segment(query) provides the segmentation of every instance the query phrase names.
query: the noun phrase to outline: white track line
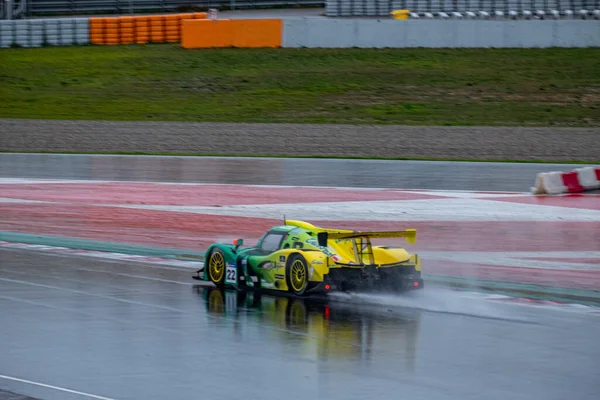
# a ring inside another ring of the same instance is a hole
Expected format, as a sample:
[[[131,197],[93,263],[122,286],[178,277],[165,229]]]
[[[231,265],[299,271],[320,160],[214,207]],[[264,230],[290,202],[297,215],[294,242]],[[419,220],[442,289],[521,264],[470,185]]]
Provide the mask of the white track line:
[[[291,188],[318,189],[349,190],[372,191],[405,191],[430,192],[451,193],[455,192],[460,193],[476,193],[481,191],[468,190],[430,189],[399,188],[377,187],[329,186],[287,185],[276,184],[272,185],[258,184],[235,184],[221,183],[199,182],[172,182],[150,181],[139,180],[133,181],[106,180],[56,179],[14,178],[0,178],[0,184],[100,184],[140,184],[194,186],[230,186],[260,188],[278,188],[282,189]],[[486,193],[501,193],[515,195],[523,195],[534,196],[529,192],[485,190]]]
[[[102,400],[114,400],[116,399],[101,396],[87,393],[65,388],[32,381],[14,377],[4,375],[0,375],[1,380],[2,379],[19,382],[60,391],[74,394],[79,395],[85,397],[97,399]]]
[[[171,307],[162,306],[148,303],[129,300],[124,299],[116,297],[103,295],[82,291],[69,289],[57,286],[41,284],[36,283],[32,282],[5,278],[0,278],[0,281],[5,282],[13,283],[32,286],[67,292],[84,295],[87,296],[103,298],[115,301],[120,302],[137,305],[139,306],[150,307],[163,310],[176,312],[182,313],[185,311]],[[6,272],[12,272],[11,270]]]
[[[129,325],[137,327],[141,327],[172,333],[179,333],[182,331],[175,329],[171,329],[160,326],[144,324],[140,324],[138,321],[134,321],[130,319],[124,319],[109,317],[95,313],[82,311],[66,307],[61,307],[35,301],[8,296],[0,295],[0,300],[4,300],[22,303],[34,306],[37,308],[45,308],[53,310],[58,310],[62,312],[66,312],[93,317],[97,319],[102,319],[106,321],[110,321]]]
[[[192,282],[186,282],[156,278],[146,276],[114,272],[102,270],[87,268],[76,268],[76,270],[89,272],[101,274],[107,274],[111,275],[127,277],[131,278],[147,280],[166,283],[177,284],[179,285],[192,286],[196,284]]]

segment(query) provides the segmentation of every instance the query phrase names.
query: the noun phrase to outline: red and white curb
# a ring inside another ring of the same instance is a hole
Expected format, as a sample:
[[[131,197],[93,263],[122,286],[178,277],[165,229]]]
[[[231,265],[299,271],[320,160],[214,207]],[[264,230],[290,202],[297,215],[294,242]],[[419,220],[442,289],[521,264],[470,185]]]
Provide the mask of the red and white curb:
[[[418,251],[421,258],[429,261],[452,262],[458,262],[466,264],[475,264],[507,268],[534,269],[562,271],[568,272],[571,271],[585,271],[589,272],[600,273],[600,251],[547,251],[543,252],[503,251],[494,252],[458,251]]]
[[[165,183],[64,181],[51,181],[4,179],[0,179],[0,205],[2,212],[16,220],[5,219],[4,224],[18,223],[22,214],[32,213],[31,205],[40,206],[43,219],[59,217],[58,207],[70,207],[81,213],[113,212],[114,208],[133,213],[166,212],[199,216],[246,218],[281,219],[284,215],[289,219],[299,219],[311,221],[396,222],[525,222],[600,222],[600,200],[596,194],[591,194],[585,198],[565,195],[550,199],[542,199],[527,193],[505,192],[484,192],[386,189],[325,188],[313,187],[309,188],[269,186],[235,185],[190,184],[170,184],[165,191]]]
[[[541,173],[537,175],[535,186],[531,189],[533,194],[539,195],[544,194],[580,193],[586,191],[600,189],[600,167],[586,167],[575,169],[569,172],[554,171],[545,173]]]

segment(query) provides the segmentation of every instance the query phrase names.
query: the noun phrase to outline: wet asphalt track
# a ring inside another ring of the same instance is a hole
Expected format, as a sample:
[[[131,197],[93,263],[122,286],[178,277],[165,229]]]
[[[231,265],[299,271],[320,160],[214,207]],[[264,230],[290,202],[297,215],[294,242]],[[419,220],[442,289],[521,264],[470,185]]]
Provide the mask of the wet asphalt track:
[[[468,298],[463,294],[429,290],[421,299],[379,298],[379,304],[354,306],[344,303],[319,304],[265,296],[244,298],[231,291],[226,293],[195,286],[189,270],[163,269],[141,264],[2,250],[0,261],[0,374],[115,399],[310,399],[508,399],[579,400],[596,399],[600,386],[598,375],[600,316],[571,311],[528,307]],[[0,388],[38,398],[67,400],[87,397],[0,378]],[[400,306],[418,304],[421,309]]]
[[[370,305],[356,306],[343,301],[325,305],[270,297],[248,298],[195,286],[188,270],[162,269],[146,265],[7,250],[0,251],[0,374],[115,399],[259,398],[264,399],[462,399],[596,399],[600,386],[598,370],[600,355],[600,316],[574,311],[533,308],[469,298],[430,287],[421,299],[369,297]],[[534,181],[536,172],[572,169],[570,165],[411,162],[343,160],[80,156],[1,154],[0,177],[191,182],[480,190],[527,191]],[[1,389],[44,399],[78,399],[91,397],[0,378]],[[0,399],[14,399],[0,392]]]
[[[144,181],[284,185],[355,187],[366,187],[457,190],[529,191],[534,184],[537,173],[558,170],[567,171],[582,165],[506,163],[439,162],[427,161],[398,161],[338,159],[233,158],[217,157],[125,156],[35,154],[6,154],[0,154],[0,177],[56,179]]]

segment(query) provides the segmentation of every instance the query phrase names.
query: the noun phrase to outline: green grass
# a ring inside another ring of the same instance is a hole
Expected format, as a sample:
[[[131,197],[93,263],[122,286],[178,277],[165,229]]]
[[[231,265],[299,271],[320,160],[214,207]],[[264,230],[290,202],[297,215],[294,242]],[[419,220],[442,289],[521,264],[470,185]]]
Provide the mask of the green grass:
[[[167,121],[266,122],[443,125],[600,126],[600,49],[468,49],[446,50],[422,49],[237,49],[185,50],[176,45],[146,45],[108,47],[92,46],[28,49],[5,49],[0,51],[0,118],[17,118]]]

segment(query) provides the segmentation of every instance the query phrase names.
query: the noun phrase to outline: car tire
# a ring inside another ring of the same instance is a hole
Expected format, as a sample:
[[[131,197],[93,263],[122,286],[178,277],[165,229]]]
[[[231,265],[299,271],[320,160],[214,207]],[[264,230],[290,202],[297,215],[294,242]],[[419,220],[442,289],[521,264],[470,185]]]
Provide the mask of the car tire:
[[[218,287],[224,287],[226,268],[227,265],[223,251],[219,249],[213,249],[210,254],[208,258],[206,267],[209,279]]]
[[[307,260],[300,254],[293,254],[288,259],[286,267],[286,283],[290,292],[298,296],[302,296],[305,292],[309,283],[309,270]]]

